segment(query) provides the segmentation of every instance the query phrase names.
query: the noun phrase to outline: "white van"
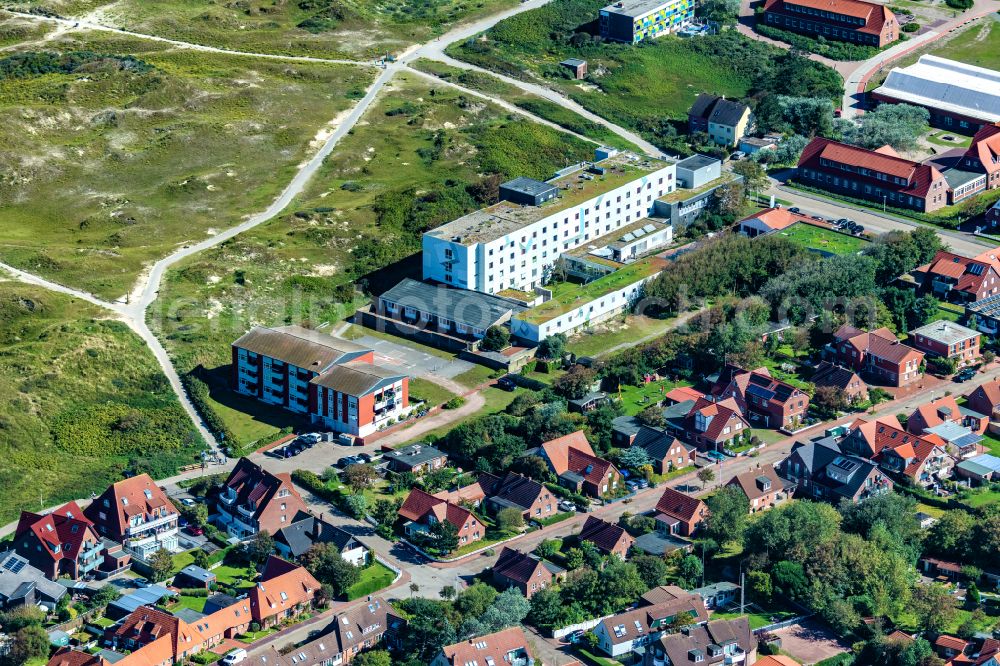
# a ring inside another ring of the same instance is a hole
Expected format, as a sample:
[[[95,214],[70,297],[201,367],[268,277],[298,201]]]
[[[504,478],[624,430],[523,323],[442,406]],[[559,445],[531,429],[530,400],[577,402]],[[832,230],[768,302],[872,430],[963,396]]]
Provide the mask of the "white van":
[[[239,663],[247,659],[248,654],[246,649],[239,648],[230,651],[222,658],[221,663],[231,666]]]

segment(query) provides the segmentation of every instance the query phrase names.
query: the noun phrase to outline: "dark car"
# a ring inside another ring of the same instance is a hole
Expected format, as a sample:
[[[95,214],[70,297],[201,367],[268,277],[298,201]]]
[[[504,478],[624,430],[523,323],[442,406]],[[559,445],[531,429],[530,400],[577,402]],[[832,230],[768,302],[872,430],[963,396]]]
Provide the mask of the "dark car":
[[[959,382],[963,382],[968,381],[972,379],[976,376],[977,372],[975,368],[967,368],[962,370],[954,376],[954,381]]]
[[[497,382],[497,387],[504,390],[509,391],[514,391],[517,386],[513,379],[510,375],[506,375],[500,378]]]
[[[365,463],[369,463],[373,461],[373,456],[367,453],[362,453],[356,456],[361,461]]]
[[[797,214],[801,213],[801,209],[797,207],[792,207],[787,210],[792,213]]]

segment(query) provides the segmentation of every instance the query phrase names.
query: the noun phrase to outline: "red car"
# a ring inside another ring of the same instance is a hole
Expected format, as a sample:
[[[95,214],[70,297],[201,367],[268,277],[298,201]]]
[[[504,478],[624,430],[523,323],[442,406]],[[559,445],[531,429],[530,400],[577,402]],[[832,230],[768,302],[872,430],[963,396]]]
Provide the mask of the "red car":
[[[195,525],[189,525],[184,529],[187,533],[193,536],[201,536],[205,533],[202,527]]]

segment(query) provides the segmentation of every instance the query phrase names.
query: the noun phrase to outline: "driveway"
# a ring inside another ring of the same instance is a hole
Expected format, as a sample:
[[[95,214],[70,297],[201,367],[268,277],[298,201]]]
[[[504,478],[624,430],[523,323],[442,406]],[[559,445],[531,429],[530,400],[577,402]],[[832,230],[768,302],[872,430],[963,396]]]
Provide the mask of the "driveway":
[[[850,645],[837,638],[835,634],[827,628],[812,620],[806,620],[801,623],[772,632],[782,640],[781,649],[806,666],[816,663],[850,650]]]

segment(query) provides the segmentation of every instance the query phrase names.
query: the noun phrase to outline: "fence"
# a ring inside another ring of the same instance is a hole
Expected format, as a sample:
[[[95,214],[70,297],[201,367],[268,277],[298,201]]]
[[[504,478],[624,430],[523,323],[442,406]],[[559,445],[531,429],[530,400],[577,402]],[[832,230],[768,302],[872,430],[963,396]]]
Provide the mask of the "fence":
[[[754,634],[758,635],[764,633],[786,628],[799,623],[813,615],[811,613],[798,616],[764,626],[754,630]]]
[[[49,632],[57,630],[63,631],[67,633],[73,633],[74,630],[84,625],[92,618],[97,616],[102,609],[93,609],[79,614],[77,617],[57,625],[47,628]]]
[[[595,627],[608,617],[613,617],[610,615],[597,618],[570,625],[552,630],[552,637],[558,639],[579,630],[587,631]]]

